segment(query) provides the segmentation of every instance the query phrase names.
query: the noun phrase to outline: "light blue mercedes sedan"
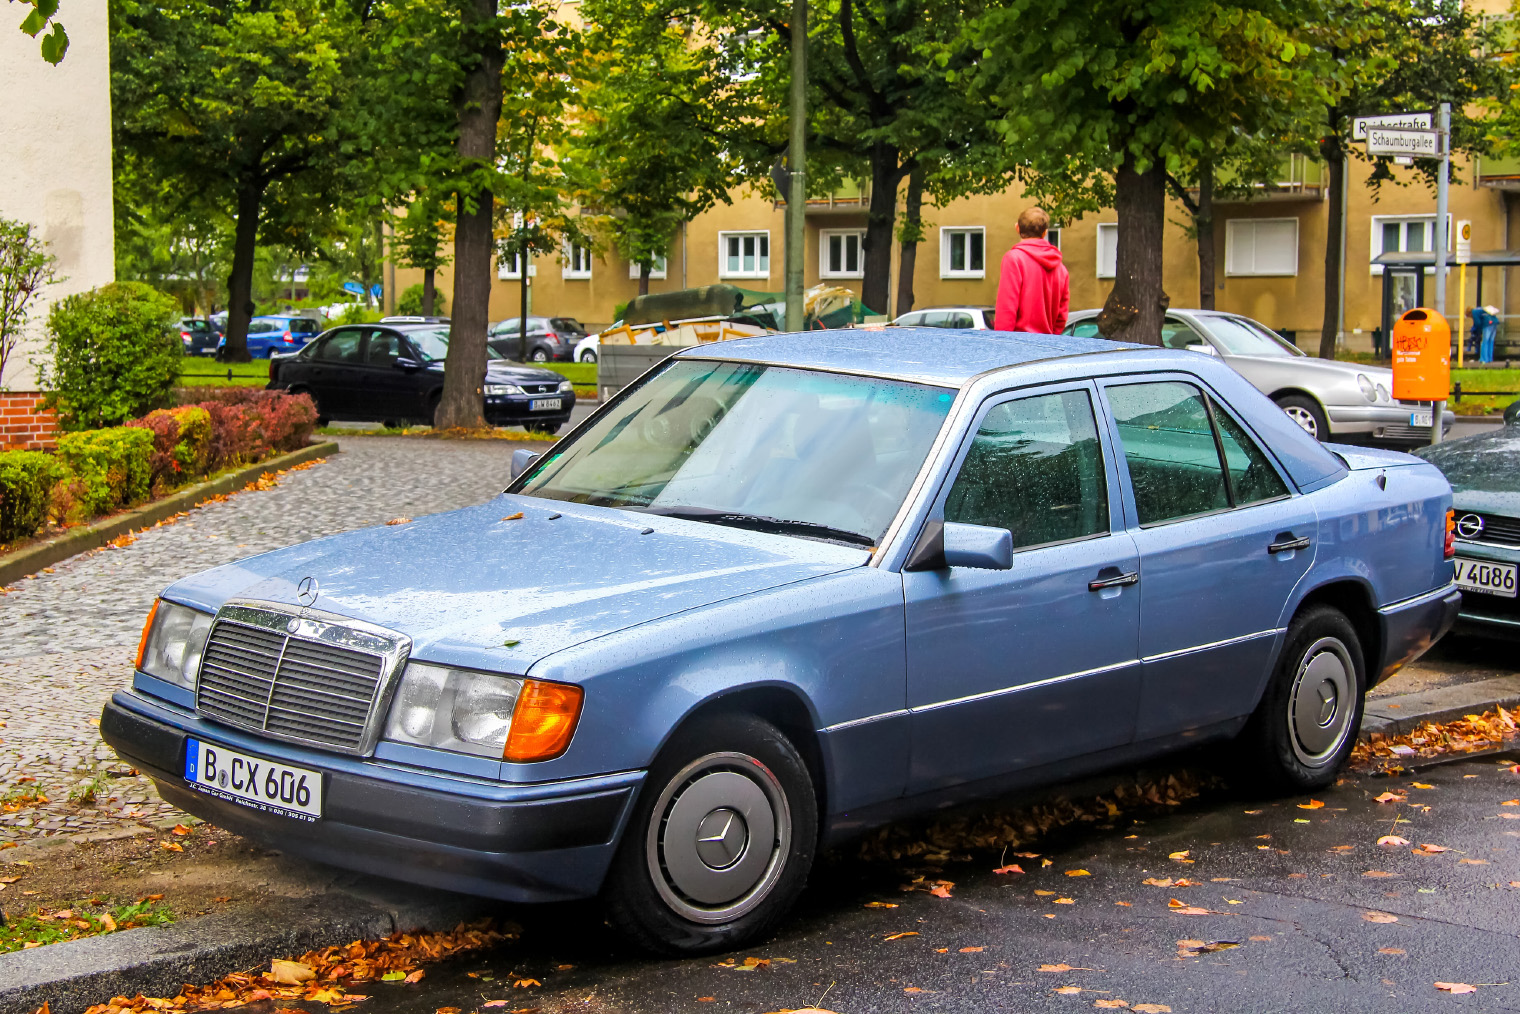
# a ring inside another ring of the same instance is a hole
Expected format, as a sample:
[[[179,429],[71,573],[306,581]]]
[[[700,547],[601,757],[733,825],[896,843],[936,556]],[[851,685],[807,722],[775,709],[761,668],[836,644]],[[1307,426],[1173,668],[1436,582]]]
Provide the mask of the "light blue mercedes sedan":
[[[802,890],[818,848],[906,814],[1112,767],[1211,739],[1234,739],[1244,771],[1284,792],[1330,783],[1352,749],[1366,691],[1424,651],[1455,618],[1449,485],[1435,467],[1403,453],[1321,445],[1217,358],[1075,337],[896,329],[771,335],[684,350],[642,376],[539,459],[518,450],[507,491],[481,506],[309,542],[188,577],[164,590],[146,624],[133,682],[106,705],[100,731],[123,758],[155,778],[165,799],[220,826],[315,860],[437,887],[524,902],[602,896],[611,922],[645,948],[676,954],[728,949],[773,929]]]

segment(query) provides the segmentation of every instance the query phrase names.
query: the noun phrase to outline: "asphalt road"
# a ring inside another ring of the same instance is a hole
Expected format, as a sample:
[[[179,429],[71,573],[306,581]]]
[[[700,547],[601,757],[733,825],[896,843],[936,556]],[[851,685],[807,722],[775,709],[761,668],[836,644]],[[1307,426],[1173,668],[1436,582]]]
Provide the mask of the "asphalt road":
[[[1520,806],[1501,805],[1520,795],[1513,757],[1489,757],[1435,767],[1397,778],[1349,777],[1310,803],[1307,797],[1261,802],[1224,793],[1176,811],[1068,832],[1026,847],[1039,858],[976,852],[935,872],[920,864],[867,862],[846,848],[824,857],[796,914],[775,938],[731,955],[679,961],[640,958],[621,949],[589,905],[508,911],[524,928],[521,941],[465,961],[432,967],[419,985],[367,984],[367,1014],[431,1014],[441,1008],[512,1011],[701,1014],[784,1011],[815,1005],[840,1014],[899,1012],[1077,1011],[1113,1007],[1152,1012],[1408,1012],[1451,1009],[1491,1011],[1520,1010]],[[953,883],[948,900],[900,887],[924,873]],[[1443,993],[1435,982],[1473,984],[1474,995]],[[1375,797],[1391,789],[1407,796],[1403,802],[1377,803]],[[1379,846],[1376,840],[1392,831],[1411,844]],[[992,872],[1005,861],[1022,865],[1023,875]],[[742,971],[746,957],[770,959],[770,965]],[[1447,850],[1419,855],[1413,848],[1429,843]],[[1173,886],[1148,886],[1146,879],[1173,880]]]

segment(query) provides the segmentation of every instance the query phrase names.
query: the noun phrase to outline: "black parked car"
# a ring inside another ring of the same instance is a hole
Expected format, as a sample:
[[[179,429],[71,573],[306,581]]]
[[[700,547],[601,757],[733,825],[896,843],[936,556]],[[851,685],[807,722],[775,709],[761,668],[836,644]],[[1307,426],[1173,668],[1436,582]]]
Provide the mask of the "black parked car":
[[[442,391],[450,329],[433,324],[399,322],[342,326],[327,331],[294,355],[271,357],[269,388],[312,395],[321,419],[380,420],[390,427],[409,420],[431,425]],[[509,361],[490,348],[484,385],[486,421],[494,425],[522,425],[531,431],[552,435],[568,421],[575,399],[571,383],[554,372]]]
[[[204,318],[194,317],[180,318],[179,327],[184,356],[214,356],[223,333],[222,328]]]
[[[493,325],[488,333],[489,345],[506,358],[532,362],[573,361],[576,344],[589,333],[575,318],[529,316],[525,349],[519,317],[509,318]]]

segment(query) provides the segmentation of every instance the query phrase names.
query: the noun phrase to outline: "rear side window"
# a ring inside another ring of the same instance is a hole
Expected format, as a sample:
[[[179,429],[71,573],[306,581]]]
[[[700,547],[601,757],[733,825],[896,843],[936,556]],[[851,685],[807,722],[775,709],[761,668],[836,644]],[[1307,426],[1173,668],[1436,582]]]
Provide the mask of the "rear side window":
[[[336,332],[324,339],[312,357],[323,362],[346,363],[355,363],[359,361],[362,333],[356,329],[344,329]]]
[[[248,334],[260,334],[277,332],[283,329],[276,322],[255,320],[250,322],[247,331]]]
[[[1086,391],[1072,391],[1020,399],[996,405],[987,412],[945,501],[944,520],[1006,529],[1011,533],[1015,549],[1079,539],[1109,531],[1108,503],[1103,461],[1091,400]]]
[[[1107,396],[1117,422],[1141,526],[1150,525],[1288,496],[1288,488],[1262,450],[1242,427],[1194,385],[1180,382],[1160,382],[1108,387]]]

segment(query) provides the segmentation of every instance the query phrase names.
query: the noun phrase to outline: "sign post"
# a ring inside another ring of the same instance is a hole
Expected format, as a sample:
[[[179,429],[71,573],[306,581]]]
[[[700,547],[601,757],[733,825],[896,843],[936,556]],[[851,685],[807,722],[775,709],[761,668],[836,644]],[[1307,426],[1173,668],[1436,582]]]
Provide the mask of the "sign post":
[[[1466,288],[1466,269],[1471,257],[1472,220],[1461,220],[1456,223],[1454,260],[1460,266],[1458,291],[1456,349],[1458,369],[1462,368],[1463,363],[1467,325],[1465,302]]]
[[[1436,311],[1444,316],[1446,312],[1446,283],[1448,240],[1448,183],[1450,164],[1450,103],[1442,102],[1439,108],[1438,138],[1440,163],[1438,183],[1434,246],[1435,257]],[[1439,399],[1433,402],[1433,414],[1431,444],[1440,443],[1447,392],[1449,385],[1449,345],[1446,345],[1443,357],[1448,388],[1443,386]]]

